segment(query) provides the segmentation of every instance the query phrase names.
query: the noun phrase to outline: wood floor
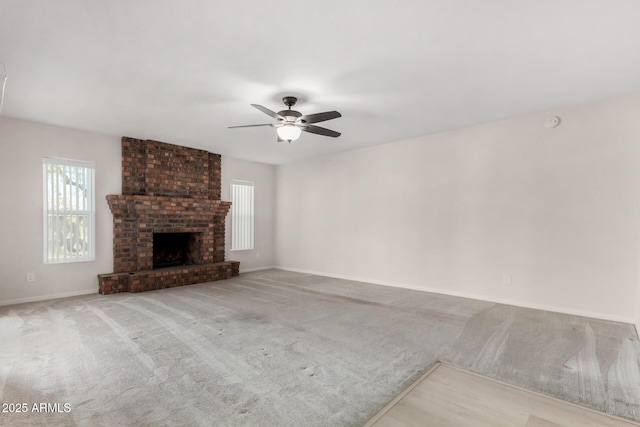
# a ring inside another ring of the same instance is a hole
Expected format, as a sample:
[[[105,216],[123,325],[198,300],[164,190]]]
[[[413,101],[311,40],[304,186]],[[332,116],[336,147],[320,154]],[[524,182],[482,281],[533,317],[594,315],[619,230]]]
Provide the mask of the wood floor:
[[[448,365],[438,364],[395,399],[364,426],[367,427],[419,427],[432,426],[443,427],[447,426],[476,427],[482,426],[493,427],[507,426],[516,427],[571,427],[575,426],[588,427],[620,427],[639,426],[639,424],[617,418],[483,377]]]

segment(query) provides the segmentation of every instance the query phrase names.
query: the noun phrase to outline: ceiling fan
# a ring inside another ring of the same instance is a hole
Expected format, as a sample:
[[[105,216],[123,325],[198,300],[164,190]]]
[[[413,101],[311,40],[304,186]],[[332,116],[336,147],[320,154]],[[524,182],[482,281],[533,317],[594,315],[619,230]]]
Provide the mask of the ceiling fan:
[[[251,104],[252,106],[273,118],[276,119],[276,123],[270,123],[249,125],[231,126],[228,128],[236,128],[266,126],[275,127],[277,132],[278,142],[291,142],[297,140],[300,136],[302,131],[330,137],[339,137],[342,133],[325,128],[313,125],[311,124],[338,118],[342,116],[338,111],[331,111],[307,115],[291,109],[297,103],[297,98],[292,96],[287,96],[282,99],[288,109],[277,112],[272,111],[263,106],[256,104]]]

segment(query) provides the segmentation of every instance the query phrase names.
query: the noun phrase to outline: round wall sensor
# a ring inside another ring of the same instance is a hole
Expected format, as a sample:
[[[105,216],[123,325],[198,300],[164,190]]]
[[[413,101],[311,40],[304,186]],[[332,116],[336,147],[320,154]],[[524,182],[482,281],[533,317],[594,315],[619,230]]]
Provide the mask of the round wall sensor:
[[[552,117],[547,118],[544,123],[544,127],[547,128],[552,128],[556,127],[560,124],[561,120],[560,117],[556,116],[552,116]]]

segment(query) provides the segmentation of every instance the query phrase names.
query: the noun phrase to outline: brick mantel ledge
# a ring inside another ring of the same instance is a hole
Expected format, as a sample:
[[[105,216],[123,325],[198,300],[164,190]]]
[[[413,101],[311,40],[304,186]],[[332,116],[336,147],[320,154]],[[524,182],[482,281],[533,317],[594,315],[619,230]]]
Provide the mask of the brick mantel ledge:
[[[162,196],[127,195],[107,195],[106,198],[113,215],[122,215],[131,214],[135,212],[149,210],[158,215],[171,215],[178,211],[197,212],[226,215],[231,207],[231,202],[216,200],[189,198],[168,197]]]

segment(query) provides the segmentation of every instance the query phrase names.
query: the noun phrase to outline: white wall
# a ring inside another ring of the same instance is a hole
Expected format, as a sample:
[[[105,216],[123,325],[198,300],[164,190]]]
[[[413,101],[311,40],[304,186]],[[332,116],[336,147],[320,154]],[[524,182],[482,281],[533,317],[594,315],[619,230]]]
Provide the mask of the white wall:
[[[121,151],[120,138],[7,118],[0,116],[0,142],[2,149],[0,160],[0,170],[2,174],[0,181],[0,215],[2,226],[2,234],[0,245],[0,305],[55,297],[98,292],[97,274],[113,272],[113,255],[112,248],[113,232],[112,217],[105,199],[106,194],[121,194]],[[89,262],[44,265],[43,260],[43,193],[42,157],[58,157],[94,161],[96,169],[96,260]],[[35,273],[36,281],[27,283],[25,275],[29,272]]]
[[[636,313],[636,318],[635,325],[637,334],[640,336],[640,296],[638,297]],[[640,294],[640,290],[638,293]]]
[[[240,271],[243,272],[270,267],[274,266],[274,225],[275,203],[275,166],[236,159],[222,155],[222,200],[230,201],[230,184],[232,179],[254,181],[254,208],[255,212],[254,235],[254,250],[231,251],[231,215],[227,216],[225,236],[226,259],[240,261]]]
[[[223,200],[229,200],[230,179],[244,179],[256,181],[256,250],[227,252],[227,259],[240,260],[242,271],[273,266],[358,279],[633,322],[640,328],[640,284],[637,280],[640,233],[640,172],[637,166],[640,153],[640,95],[634,94],[446,133],[413,139],[277,167],[222,156]],[[0,304],[97,291],[97,274],[112,272],[112,219],[104,195],[121,193],[121,138],[0,117],[0,142],[4,151],[0,159],[0,217],[3,223],[0,248]],[[97,257],[93,262],[52,265],[42,264],[42,181],[41,160],[45,155],[96,161]],[[562,126],[550,131],[541,126],[544,119],[554,113],[563,118]],[[35,283],[25,282],[28,271],[37,274]],[[503,274],[511,274],[511,284],[503,284]]]
[[[3,152],[0,158],[0,218],[3,226],[0,238],[0,305],[98,292],[97,274],[113,272],[113,218],[105,198],[109,194],[121,194],[121,138],[3,117],[0,117],[0,142]],[[94,161],[96,165],[96,261],[52,265],[43,263],[42,186],[42,157],[58,157]],[[229,200],[229,183],[232,178],[254,180],[256,187],[256,250],[227,252],[227,259],[241,261],[241,271],[273,265],[273,239],[275,183],[275,166],[234,159],[222,156],[223,200]],[[36,273],[36,282],[26,282],[26,273]],[[229,222],[227,224],[227,240],[230,235]]]
[[[277,167],[276,264],[283,268],[370,281],[629,322],[635,322],[640,231],[640,93],[430,136],[372,147]],[[563,123],[555,129],[544,129],[543,121],[551,115],[560,115]],[[505,274],[511,276],[511,284],[503,283]]]
[[[637,334],[638,334],[640,338],[640,280],[638,283],[637,298],[636,313],[636,317],[635,324]]]

